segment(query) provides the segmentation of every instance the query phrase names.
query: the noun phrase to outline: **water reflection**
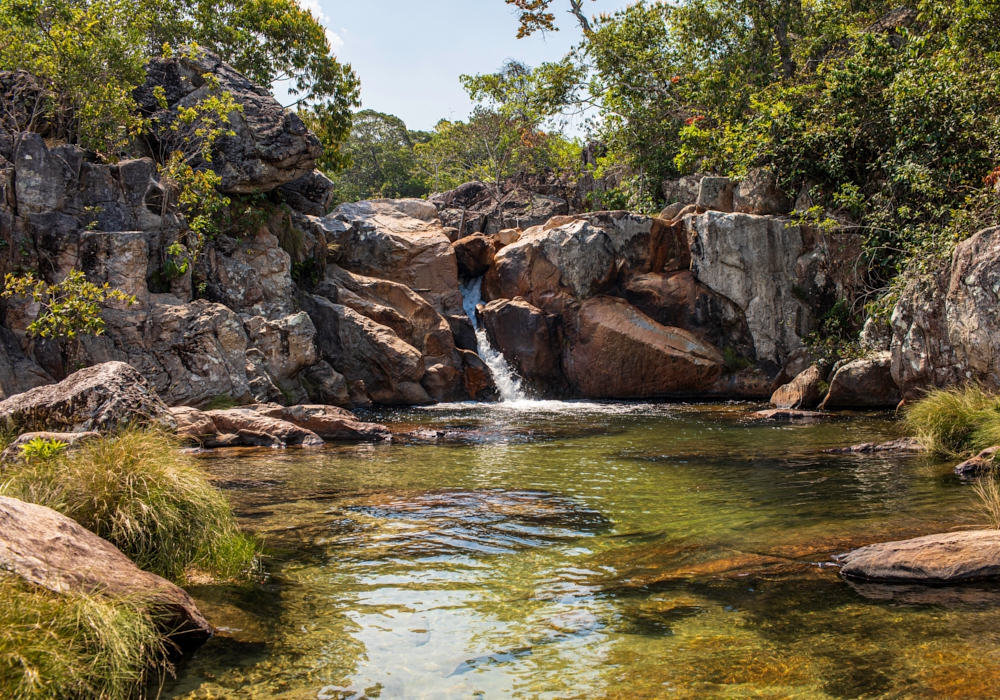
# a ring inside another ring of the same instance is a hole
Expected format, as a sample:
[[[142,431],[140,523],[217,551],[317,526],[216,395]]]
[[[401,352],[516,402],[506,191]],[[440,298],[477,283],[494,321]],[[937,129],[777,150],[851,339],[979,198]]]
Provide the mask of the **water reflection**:
[[[262,534],[271,550],[269,582],[253,589],[201,588],[193,591],[211,620],[226,630],[181,669],[165,697],[226,698],[853,698],[1000,697],[1000,659],[994,659],[996,599],[991,589],[872,588],[845,583],[830,564],[831,555],[874,541],[950,529],[972,517],[969,486],[948,476],[949,466],[919,457],[823,454],[825,448],[896,437],[896,426],[887,416],[866,415],[835,423],[783,426],[751,420],[752,407],[730,403],[707,406],[534,402],[543,405],[494,407],[458,404],[379,414],[401,431],[420,427],[457,436],[435,443],[329,447],[321,451],[257,451],[205,457],[205,465],[232,497],[246,526]]]

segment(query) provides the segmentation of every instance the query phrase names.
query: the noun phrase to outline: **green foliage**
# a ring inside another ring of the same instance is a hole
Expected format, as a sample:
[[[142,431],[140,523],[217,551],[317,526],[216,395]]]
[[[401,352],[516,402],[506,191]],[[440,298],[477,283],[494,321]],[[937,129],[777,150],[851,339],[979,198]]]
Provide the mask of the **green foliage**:
[[[110,600],[98,595],[58,594],[27,584],[13,574],[0,571],[0,594],[4,602],[0,609],[0,697],[11,700],[48,700],[52,698],[72,698],[76,700],[130,700],[141,693],[149,676],[158,669],[168,668],[167,653],[148,605],[140,601]]]
[[[1000,398],[975,385],[941,390],[933,390],[907,410],[905,418],[908,428],[927,448],[940,454],[952,457],[964,457],[1000,443]]]
[[[175,438],[155,429],[129,428],[116,435],[94,440],[58,458],[13,464],[5,472],[3,494],[56,509],[114,544],[140,567],[175,580],[203,571],[222,579],[244,579],[256,573],[258,544],[240,531],[225,496],[211,486],[205,476],[189,456],[181,454]]]
[[[295,105],[319,118],[324,128],[318,130],[331,162],[337,162],[339,147],[350,129],[351,109],[359,104],[359,83],[350,66],[339,62],[332,53],[325,30],[316,17],[294,0],[182,0],[6,0],[0,4],[0,69],[33,72],[55,96],[44,108],[52,115],[63,115],[64,133],[52,135],[78,142],[112,160],[120,154],[131,137],[145,127],[131,96],[133,88],[144,80],[144,63],[167,46],[197,43],[213,51],[251,79],[269,88],[280,82],[298,100]]]
[[[42,461],[46,461],[61,455],[66,451],[68,444],[62,441],[56,440],[52,440],[40,437],[35,437],[20,447],[20,452],[21,458],[27,462]]]
[[[818,330],[807,335],[803,340],[805,346],[814,357],[829,364],[841,359],[854,359],[863,355],[859,342],[859,336],[862,325],[861,320],[855,312],[851,304],[844,299],[840,299],[820,318]]]
[[[175,242],[166,248],[166,259],[163,266],[163,276],[167,279],[175,279],[181,277],[187,273],[190,268],[190,260],[184,247],[179,242]]]
[[[35,278],[31,271],[20,276],[9,272],[5,277],[5,284],[0,298],[28,297],[41,306],[38,316],[27,328],[28,334],[34,337],[75,339],[78,335],[103,335],[105,324],[100,315],[100,306],[113,301],[130,305],[136,302],[135,297],[116,289],[112,289],[108,284],[98,285],[87,281],[83,271],[71,270],[63,281],[53,284]]]

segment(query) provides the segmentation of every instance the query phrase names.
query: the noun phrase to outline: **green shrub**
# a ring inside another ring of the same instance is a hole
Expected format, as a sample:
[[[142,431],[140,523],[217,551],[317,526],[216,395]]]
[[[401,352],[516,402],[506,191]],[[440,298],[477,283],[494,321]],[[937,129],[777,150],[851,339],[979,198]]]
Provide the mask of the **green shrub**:
[[[39,437],[36,437],[20,447],[21,457],[27,462],[51,459],[65,452],[68,444],[58,440],[51,440]]]
[[[71,698],[75,700],[125,700],[138,696],[151,672],[166,665],[166,651],[152,616],[141,604],[78,594],[57,594],[30,585],[11,574],[0,571],[0,595],[4,601],[0,608],[0,696],[8,700],[49,700],[53,698]]]
[[[258,544],[240,532],[227,499],[211,485],[193,460],[180,452],[175,438],[155,429],[130,428],[118,434],[90,442],[66,455],[16,464],[6,471],[5,495],[51,507],[116,545],[140,567],[177,581],[200,571],[222,579],[245,579],[253,574],[257,565]]]
[[[910,430],[927,448],[940,454],[955,457],[966,455],[1000,443],[1000,397],[989,393],[974,384],[963,387],[932,391],[907,410],[905,419]]]

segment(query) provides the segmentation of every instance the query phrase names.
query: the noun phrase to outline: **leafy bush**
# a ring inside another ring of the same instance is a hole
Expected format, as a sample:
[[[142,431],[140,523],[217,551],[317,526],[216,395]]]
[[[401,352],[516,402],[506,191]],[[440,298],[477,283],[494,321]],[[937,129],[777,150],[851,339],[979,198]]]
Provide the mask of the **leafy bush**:
[[[971,386],[931,391],[906,411],[905,420],[909,429],[927,448],[940,454],[952,457],[962,457],[1000,443],[1000,397],[984,391],[980,386]]]
[[[39,437],[35,437],[20,447],[20,455],[26,462],[43,461],[47,461],[61,454],[66,451],[68,444],[58,440],[52,440]]]
[[[71,698],[75,700],[128,700],[139,695],[150,673],[167,665],[166,650],[149,611],[136,601],[118,600],[113,602],[98,595],[56,594],[27,584],[14,575],[0,571],[0,596],[4,601],[0,609],[0,697],[11,700],[49,700],[53,698]]]
[[[205,572],[222,579],[244,579],[253,575],[257,566],[258,544],[240,532],[227,499],[211,485],[192,459],[182,454],[175,438],[155,429],[129,428],[116,435],[88,442],[69,454],[12,465],[5,471],[3,494],[55,509],[114,544],[140,567],[176,581],[196,572]]]

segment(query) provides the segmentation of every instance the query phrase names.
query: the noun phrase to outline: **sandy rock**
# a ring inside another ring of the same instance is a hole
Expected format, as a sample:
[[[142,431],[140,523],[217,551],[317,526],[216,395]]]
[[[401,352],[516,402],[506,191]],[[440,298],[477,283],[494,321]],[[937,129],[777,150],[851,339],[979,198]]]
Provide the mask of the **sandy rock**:
[[[770,401],[773,406],[780,409],[809,409],[818,406],[823,397],[822,392],[826,374],[819,365],[814,364],[797,376],[790,382],[777,389],[771,397]]]
[[[495,251],[492,241],[483,234],[474,234],[458,240],[452,244],[455,251],[459,272],[462,276],[474,278],[482,276],[493,263]]]
[[[248,444],[274,446],[299,445],[306,447],[320,447],[325,442],[314,432],[284,420],[264,415],[250,408],[236,408],[234,409],[206,411],[205,416],[213,423],[220,435],[233,434],[240,436],[246,436]]]
[[[83,432],[52,432],[43,431],[23,433],[16,438],[5,448],[0,456],[0,462],[12,462],[21,458],[21,448],[36,439],[59,442],[64,443],[70,448],[79,443],[100,437],[99,433],[93,431]]]
[[[992,470],[996,454],[1000,451],[1000,446],[993,446],[982,451],[975,456],[961,463],[954,468],[954,472],[961,476],[974,476],[986,473]]]
[[[793,202],[780,188],[773,172],[762,168],[755,168],[740,182],[733,195],[733,211],[743,213],[762,215],[784,215],[789,213],[793,206]]]
[[[332,406],[312,405],[298,405],[285,407],[274,404],[267,405],[254,405],[246,407],[259,415],[286,421],[320,436],[325,441],[381,441],[390,439],[390,433],[387,427],[381,424],[358,421],[352,412]]]
[[[0,419],[8,428],[19,432],[52,430],[70,432],[81,432],[94,430],[111,431],[128,423],[141,422],[173,427],[174,422],[167,408],[144,377],[133,368],[123,362],[111,362],[77,371],[58,384],[39,387],[0,402]]]
[[[58,593],[75,592],[152,601],[166,614],[160,628],[182,649],[193,650],[213,635],[213,629],[200,613],[191,597],[180,588],[160,577],[140,569],[115,547],[70,519],[48,508],[0,496],[0,565],[30,583]]]
[[[583,303],[572,335],[573,340],[563,359],[564,371],[569,382],[580,395],[590,398],[643,398],[697,393],[713,383],[723,371],[724,359],[716,349],[687,331],[662,326],[618,298],[596,297]]]
[[[869,545],[840,556],[839,560],[843,565],[841,572],[844,577],[891,583],[925,582],[930,583],[949,583],[1000,578],[1000,530],[979,530],[929,535],[908,540]]]
[[[831,378],[828,394],[821,407],[822,409],[837,408],[894,408],[901,399],[900,393],[891,375],[891,356],[887,351],[870,357],[852,361],[839,368]]]
[[[212,93],[203,76],[211,73],[218,81],[220,89],[231,94],[242,110],[231,115],[233,136],[222,136],[216,141],[211,163],[205,163],[222,177],[221,190],[228,193],[248,193],[266,192],[313,172],[316,159],[322,155],[323,146],[294,112],[283,108],[268,90],[253,83],[209,51],[202,49],[193,57],[183,47],[176,58],[154,58],[147,64],[146,82],[134,91],[134,96],[143,112],[153,117],[154,136],[160,140],[163,153],[184,148],[187,130],[183,125],[179,131],[171,131],[178,110],[192,106]],[[157,87],[162,87],[168,108],[162,108],[154,92]]]
[[[214,423],[206,413],[197,409],[186,406],[170,407],[169,410],[177,424],[177,434],[180,438],[197,442],[215,436],[218,431]]]
[[[391,280],[404,284],[427,300],[438,312],[445,315],[462,313],[462,302],[458,286],[458,268],[454,250],[437,216],[426,210],[434,208],[421,200],[378,200],[340,205],[327,217],[342,222],[347,228],[330,242],[338,245],[338,261],[341,267],[359,274]]]
[[[543,396],[550,396],[564,392],[566,384],[560,365],[558,346],[550,321],[542,311],[520,298],[512,300],[498,300],[490,302],[480,309],[479,317],[493,347],[499,350],[509,364],[531,389]]]
[[[725,177],[706,176],[701,179],[698,196],[696,204],[699,209],[730,213],[733,212],[733,202],[735,185],[729,178]]]

